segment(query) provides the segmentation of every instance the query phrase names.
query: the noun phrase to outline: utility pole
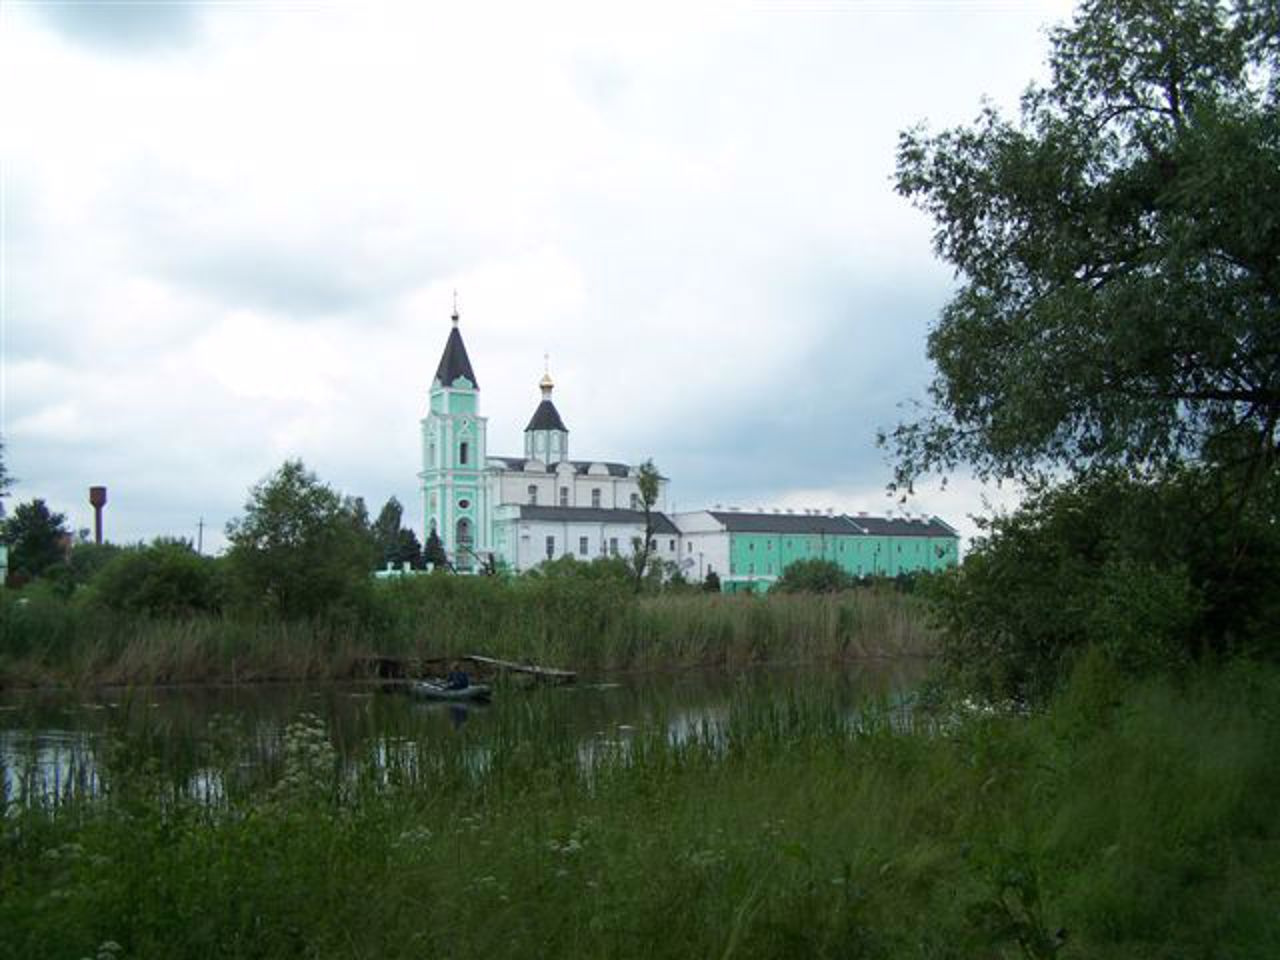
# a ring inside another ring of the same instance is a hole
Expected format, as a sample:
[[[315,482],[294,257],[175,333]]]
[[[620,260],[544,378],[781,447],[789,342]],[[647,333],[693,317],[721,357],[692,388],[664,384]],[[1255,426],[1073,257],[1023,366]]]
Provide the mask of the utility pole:
[[[203,530],[204,524],[203,517],[200,517],[198,521],[197,555],[202,554],[202,548]]]

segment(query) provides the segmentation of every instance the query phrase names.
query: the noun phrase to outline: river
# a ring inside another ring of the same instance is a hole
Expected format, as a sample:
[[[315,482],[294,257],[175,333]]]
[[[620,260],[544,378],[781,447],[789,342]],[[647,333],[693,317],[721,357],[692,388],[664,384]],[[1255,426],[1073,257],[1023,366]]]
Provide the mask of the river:
[[[585,762],[601,749],[624,748],[634,737],[658,734],[673,740],[713,734],[735,702],[768,703],[803,695],[837,704],[852,716],[870,701],[894,704],[918,684],[928,667],[923,660],[903,659],[818,667],[763,667],[741,672],[687,671],[583,679],[572,686],[498,690],[491,705],[464,705],[424,702],[397,691],[370,685],[270,684],[113,689],[75,695],[62,691],[9,691],[0,695],[0,783],[6,804],[48,803],[101,792],[109,770],[144,770],[171,783],[175,790],[217,801],[225,787],[225,770],[234,769],[243,780],[270,780],[279,774],[281,750],[290,724],[304,723],[321,730],[339,761],[376,759],[382,765],[409,744],[419,757],[423,750],[463,750],[481,762],[495,737],[554,737],[572,740]]]

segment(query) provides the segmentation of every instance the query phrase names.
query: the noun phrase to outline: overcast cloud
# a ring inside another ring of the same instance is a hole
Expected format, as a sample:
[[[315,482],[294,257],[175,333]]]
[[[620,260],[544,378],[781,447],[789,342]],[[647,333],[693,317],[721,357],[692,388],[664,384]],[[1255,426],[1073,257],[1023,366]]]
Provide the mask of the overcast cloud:
[[[3,325],[0,329],[0,427],[17,502],[41,495],[78,527],[89,525],[88,485],[108,484],[107,534],[117,542],[194,533],[201,516],[213,548],[254,482],[294,455],[342,491],[364,496],[373,511],[395,494],[420,527],[418,424],[447,330],[454,288],[490,428],[490,454],[519,453],[547,352],[575,457],[657,461],[680,509],[726,504],[884,510],[889,469],[873,438],[929,380],[923,338],[952,286],[950,271],[931,256],[929,223],[891,190],[897,133],[925,120],[935,129],[972,120],[984,97],[1007,109],[1044,67],[1044,27],[1069,15],[1065,2],[804,5],[140,4],[6,4],[0,8],[0,125],[3,131]],[[960,477],[946,493],[929,489],[907,508],[939,513],[959,526],[980,504],[977,486]]]

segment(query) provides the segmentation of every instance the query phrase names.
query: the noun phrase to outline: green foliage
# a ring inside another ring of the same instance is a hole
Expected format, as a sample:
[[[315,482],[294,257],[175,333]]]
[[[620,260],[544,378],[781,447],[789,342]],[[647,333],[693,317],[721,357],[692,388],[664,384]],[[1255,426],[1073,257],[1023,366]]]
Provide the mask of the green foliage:
[[[713,570],[708,570],[703,581],[703,590],[709,593],[721,593],[721,582],[718,574]]]
[[[851,588],[854,584],[853,578],[833,561],[815,558],[796,561],[789,565],[775,583],[772,589],[788,593],[832,593]]]
[[[409,564],[411,569],[420,569],[423,562],[422,549],[413,530],[402,527],[403,509],[397,498],[393,496],[385,504],[371,527],[381,567],[391,563],[397,570],[405,563]]]
[[[63,514],[50,511],[44,500],[38,498],[17,506],[9,517],[0,522],[0,539],[10,546],[9,563],[11,574],[29,578],[38,578],[64,560],[70,536]]]
[[[98,544],[91,541],[74,542],[65,562],[51,571],[65,591],[71,591],[89,584],[122,550],[119,546],[109,543]]]
[[[654,549],[654,529],[653,512],[658,500],[661,477],[651,458],[646,460],[638,466],[638,483],[641,508],[644,520],[644,538],[634,540],[630,562],[632,566],[634,586],[638,593],[644,587],[651,557]]]
[[[0,501],[7,497],[9,489],[13,482],[13,478],[9,473],[4,458],[4,443],[0,439]]]
[[[956,268],[963,282],[929,336],[928,352],[938,371],[930,391],[933,407],[883,440],[896,448],[898,483],[966,461],[987,477],[1035,476],[1043,465],[1078,473],[1119,464],[1144,471],[1189,462],[1210,463],[1233,473],[1246,496],[1276,464],[1280,408],[1280,271],[1280,22],[1271,4],[1193,0],[1155,4],[1118,0],[1086,0],[1069,26],[1052,32],[1051,82],[1025,94],[1017,123],[987,107],[976,125],[933,135],[919,129],[901,136],[896,188],[934,218],[936,251]]]
[[[1263,586],[1280,576],[1280,536],[1269,512],[1256,508],[1241,513],[1217,507],[1231,497],[1212,473],[1188,470],[1164,482],[1144,482],[1108,474],[1037,491],[1015,513],[992,520],[985,536],[975,543],[961,568],[937,580],[927,589],[944,630],[943,655],[953,672],[990,696],[1042,697],[1055,688],[1075,657],[1092,644],[1108,654],[1119,666],[1135,671],[1166,669],[1201,655],[1205,650],[1280,654],[1274,591]]]
[[[429,532],[423,552],[423,563],[432,565],[439,570],[448,567],[448,560],[440,538],[436,530],[432,528]]]
[[[1087,958],[1271,957],[1280,943],[1280,831],[1275,824],[1280,677],[1275,667],[1195,671],[1183,678],[1125,682],[1096,662],[1076,672],[1063,695],[1041,715],[959,710],[931,718],[864,701],[851,725],[847,706],[813,676],[783,695],[741,688],[723,706],[717,723],[675,738],[673,708],[651,694],[623,750],[581,732],[564,706],[582,695],[526,696],[473,717],[463,730],[443,736],[436,714],[375,699],[345,722],[295,713],[279,741],[264,745],[259,717],[232,716],[176,760],[141,711],[102,730],[98,769],[109,789],[93,800],[69,792],[56,804],[12,802],[0,827],[0,956],[340,956],[498,958],[538,955],[632,957]],[[207,798],[199,792],[210,780],[224,786]]]
[[[93,582],[97,598],[108,608],[117,612],[160,617],[184,617],[221,610],[224,586],[215,559],[198,555],[187,541],[159,541],[151,546],[139,546],[127,549],[114,556]]]
[[[227,524],[227,536],[232,545],[227,558],[237,599],[246,607],[262,609],[289,618],[353,611],[366,600],[375,546],[368,529],[367,515],[361,501],[346,499],[316,478],[299,460],[291,460],[254,487],[245,506],[245,515]]]

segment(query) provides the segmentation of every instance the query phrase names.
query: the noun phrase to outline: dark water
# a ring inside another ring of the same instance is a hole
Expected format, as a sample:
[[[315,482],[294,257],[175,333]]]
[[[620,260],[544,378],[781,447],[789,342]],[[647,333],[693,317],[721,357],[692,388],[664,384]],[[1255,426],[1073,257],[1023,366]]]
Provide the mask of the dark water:
[[[726,718],[731,701],[784,699],[800,690],[855,711],[870,700],[893,703],[918,684],[927,667],[921,660],[899,660],[817,668],[758,668],[738,673],[695,671],[586,679],[569,687],[499,688],[491,704],[475,706],[418,701],[402,692],[365,685],[266,685],[103,690],[91,696],[31,691],[0,694],[0,785],[7,803],[47,802],[100,792],[110,770],[143,771],[170,779],[177,791],[216,800],[225,787],[223,770],[235,769],[249,779],[276,775],[286,728],[301,721],[323,731],[338,759],[382,763],[401,746],[457,748],[482,756],[495,738],[516,736],[569,738],[586,760],[601,746],[615,747],[638,735],[660,733],[673,740],[714,729]]]

